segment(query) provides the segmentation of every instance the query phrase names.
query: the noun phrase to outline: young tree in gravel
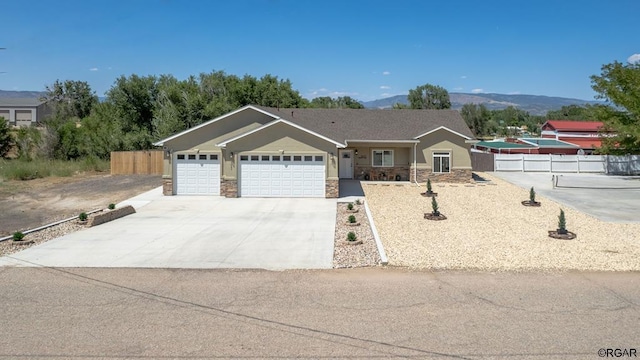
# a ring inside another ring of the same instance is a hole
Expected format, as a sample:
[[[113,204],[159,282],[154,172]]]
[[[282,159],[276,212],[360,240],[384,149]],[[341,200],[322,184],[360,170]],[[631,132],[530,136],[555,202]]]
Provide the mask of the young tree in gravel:
[[[0,158],[5,158],[6,156],[13,146],[14,140],[12,135],[7,121],[4,117],[0,117]]]
[[[447,109],[452,108],[448,91],[442,87],[430,84],[424,84],[426,85],[419,86],[414,89],[409,90],[408,99],[412,109]]]

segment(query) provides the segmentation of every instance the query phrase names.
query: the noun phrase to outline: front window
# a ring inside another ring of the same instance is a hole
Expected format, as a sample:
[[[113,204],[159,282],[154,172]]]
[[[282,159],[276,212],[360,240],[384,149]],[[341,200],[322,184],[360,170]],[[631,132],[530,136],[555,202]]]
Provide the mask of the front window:
[[[438,173],[446,173],[450,172],[450,152],[433,152],[433,172]]]
[[[373,154],[372,158],[374,167],[393,167],[393,150],[373,150]]]

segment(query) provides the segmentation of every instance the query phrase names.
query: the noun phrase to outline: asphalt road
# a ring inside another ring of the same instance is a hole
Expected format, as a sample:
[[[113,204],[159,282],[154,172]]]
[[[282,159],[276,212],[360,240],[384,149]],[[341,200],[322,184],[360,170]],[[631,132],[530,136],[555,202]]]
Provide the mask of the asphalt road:
[[[596,359],[600,348],[640,349],[640,273],[546,274],[433,273],[388,269],[330,270],[273,272],[261,271],[150,269],[68,269],[7,267],[0,270],[0,359],[117,359],[326,358],[370,359],[381,358],[446,359]]]

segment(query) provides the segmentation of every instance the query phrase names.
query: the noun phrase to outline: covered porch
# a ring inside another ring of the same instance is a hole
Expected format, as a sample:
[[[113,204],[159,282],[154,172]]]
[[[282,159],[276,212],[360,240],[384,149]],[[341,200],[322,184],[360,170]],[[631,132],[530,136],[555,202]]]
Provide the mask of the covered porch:
[[[338,159],[339,159],[338,170],[340,179],[350,179],[366,181],[409,181],[413,178],[411,172],[413,167],[415,146],[418,140],[390,141],[379,141],[347,140],[348,147],[338,150]]]

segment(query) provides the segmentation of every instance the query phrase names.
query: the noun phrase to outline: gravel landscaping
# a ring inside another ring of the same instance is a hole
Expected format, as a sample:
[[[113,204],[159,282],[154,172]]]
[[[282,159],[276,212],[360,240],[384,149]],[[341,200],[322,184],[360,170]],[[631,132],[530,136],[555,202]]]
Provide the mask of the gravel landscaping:
[[[2,256],[9,255],[36,245],[43,243],[47,241],[82,229],[86,227],[85,225],[80,225],[76,220],[72,220],[42,230],[25,235],[24,241],[29,242],[33,241],[33,243],[29,243],[21,244],[15,243],[11,240],[0,242],[0,257]]]
[[[352,213],[347,210],[348,203],[337,203],[336,223],[335,232],[334,258],[333,263],[335,268],[346,268],[375,266],[379,265],[381,261],[372,231],[363,205],[354,205],[354,209],[358,209],[358,212]],[[346,241],[347,235],[352,230],[356,235],[358,240],[362,241],[362,244],[354,245],[350,244]],[[354,215],[360,226],[350,226],[346,224],[350,215]]]
[[[624,224],[603,222],[571,208],[565,207],[539,195],[536,199],[543,204],[539,207],[525,207],[520,202],[528,199],[528,190],[523,189],[488,174],[480,173],[482,177],[488,179],[489,183],[461,184],[433,183],[433,191],[438,193],[439,210],[446,216],[448,220],[432,221],[424,219],[424,213],[431,212],[431,199],[420,195],[425,189],[424,185],[385,186],[385,184],[363,184],[363,188],[377,228],[389,259],[389,265],[421,269],[442,270],[446,269],[496,271],[563,271],[570,270],[593,271],[640,271],[640,224]],[[568,230],[577,233],[576,240],[556,240],[548,237],[548,231],[557,229],[558,216],[561,208],[565,211]]]

